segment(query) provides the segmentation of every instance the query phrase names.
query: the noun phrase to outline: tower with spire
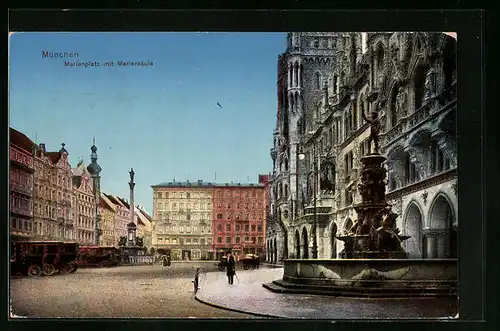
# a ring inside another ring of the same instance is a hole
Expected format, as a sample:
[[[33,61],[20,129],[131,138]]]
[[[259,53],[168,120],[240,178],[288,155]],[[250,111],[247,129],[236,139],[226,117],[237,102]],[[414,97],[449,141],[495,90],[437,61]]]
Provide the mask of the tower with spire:
[[[98,246],[100,242],[101,229],[100,224],[100,216],[98,212],[99,201],[100,197],[100,173],[102,169],[97,162],[97,148],[95,145],[95,136],[93,139],[93,144],[91,147],[91,153],[90,157],[92,162],[88,165],[87,170],[90,174],[92,178],[93,186],[94,197],[96,202],[96,206],[95,215],[96,215],[95,222],[95,242]]]

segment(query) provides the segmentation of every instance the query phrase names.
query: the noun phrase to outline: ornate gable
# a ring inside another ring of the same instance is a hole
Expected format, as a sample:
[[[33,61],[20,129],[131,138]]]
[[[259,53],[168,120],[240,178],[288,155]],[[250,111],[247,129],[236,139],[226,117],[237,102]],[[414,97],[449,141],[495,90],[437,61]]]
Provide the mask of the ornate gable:
[[[83,184],[81,188],[84,193],[89,195],[93,195],[93,192],[92,183],[89,177],[84,174],[83,176],[82,174],[82,184]]]

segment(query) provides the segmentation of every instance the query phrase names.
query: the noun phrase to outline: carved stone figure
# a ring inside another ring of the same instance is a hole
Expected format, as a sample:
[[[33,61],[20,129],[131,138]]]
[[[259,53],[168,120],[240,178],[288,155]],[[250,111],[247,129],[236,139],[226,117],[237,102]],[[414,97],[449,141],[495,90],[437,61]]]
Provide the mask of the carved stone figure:
[[[377,111],[373,111],[372,110],[371,115],[369,120],[365,113],[362,113],[363,119],[369,123],[370,123],[370,134],[368,139],[369,151],[370,154],[378,154],[379,152],[379,136],[381,128],[380,120]],[[373,153],[371,146],[373,142],[373,146],[374,144]]]
[[[378,239],[377,243],[379,251],[389,251],[404,252],[404,251],[401,245],[402,242],[398,235],[399,231],[396,227],[396,222],[397,214],[387,210],[383,217],[381,226],[377,229]]]
[[[433,69],[431,69],[426,76],[425,80],[424,91],[424,99],[426,99],[430,98],[435,94],[434,87],[434,74]]]
[[[335,173],[334,164],[329,161],[325,161],[321,166],[320,184],[320,188],[322,191],[333,192],[335,191]]]
[[[391,61],[392,59],[394,66],[395,64],[396,69],[398,68],[399,58],[399,49],[397,45],[395,43],[391,45]]]
[[[381,68],[377,75],[377,86],[380,90],[381,89],[383,88],[385,76],[384,73]]]
[[[402,87],[399,87],[398,92],[396,99],[396,111],[397,113],[402,115],[406,114],[407,101],[407,97],[406,93]]]

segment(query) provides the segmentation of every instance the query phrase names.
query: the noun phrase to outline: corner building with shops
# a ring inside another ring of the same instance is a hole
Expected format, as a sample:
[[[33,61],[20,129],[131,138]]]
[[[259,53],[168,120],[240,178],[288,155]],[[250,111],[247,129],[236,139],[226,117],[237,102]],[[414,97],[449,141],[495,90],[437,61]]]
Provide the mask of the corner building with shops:
[[[402,233],[411,237],[403,243],[410,258],[439,258],[456,257],[458,226],[456,134],[456,39],[443,33],[404,32],[390,33],[289,33],[287,51],[278,57],[278,98],[277,121],[271,155],[273,161],[267,234],[268,262],[278,262],[285,258],[312,258],[314,207],[316,201],[316,231],[318,258],[336,258],[343,248],[343,243],[334,238],[349,231],[357,217],[353,206],[362,201],[357,188],[360,181],[361,158],[370,153],[371,147],[368,143],[370,128],[362,115],[376,111],[381,122],[380,151],[387,159],[385,166],[388,172],[386,194],[387,200],[398,215],[397,224]],[[298,157],[299,153],[305,157],[301,161]]]
[[[265,253],[265,233],[267,210],[267,196],[266,191],[268,179],[268,175],[259,175],[259,184],[236,184],[232,183],[218,184],[214,187],[213,206],[213,226],[214,252],[217,259],[222,258],[228,251],[232,251],[236,257],[246,254],[252,254],[261,255]]]
[[[201,181],[193,182],[177,182],[173,181],[152,186],[154,191],[153,204],[152,237],[152,246],[156,249],[170,249],[172,260],[190,260],[213,259],[212,240],[212,210],[213,184]]]
[[[232,251],[237,255],[245,253],[259,254],[264,252],[266,204],[265,183],[268,177],[260,175],[259,179],[262,183],[254,184],[215,183],[199,180],[195,182],[177,182],[173,181],[152,186],[154,193],[154,200],[152,226],[152,245],[156,250],[161,249],[171,250],[172,259],[181,260],[207,260],[219,258],[228,251]]]

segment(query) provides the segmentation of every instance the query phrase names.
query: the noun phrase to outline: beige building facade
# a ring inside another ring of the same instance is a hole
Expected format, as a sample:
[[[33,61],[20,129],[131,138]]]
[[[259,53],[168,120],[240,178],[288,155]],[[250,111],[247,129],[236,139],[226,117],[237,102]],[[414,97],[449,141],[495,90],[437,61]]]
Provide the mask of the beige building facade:
[[[173,259],[189,259],[196,260],[209,258],[213,255],[212,242],[212,190],[209,188],[204,188],[205,183],[199,181],[195,183],[179,183],[173,182],[153,186],[154,196],[154,203],[152,227],[152,244],[155,249],[171,249]]]
[[[114,226],[114,246],[118,246],[118,242],[120,238],[124,236],[127,237],[127,225],[130,221],[129,216],[129,209],[120,198],[112,195],[104,194],[107,199],[115,206],[116,210]]]
[[[73,194],[72,175],[71,168],[68,159],[68,153],[63,144],[61,149],[57,152],[46,152],[45,144],[41,144],[36,148],[35,155],[35,165],[33,199],[34,208],[33,227],[33,233],[32,238],[35,240],[76,240],[74,228],[74,220],[72,214],[72,198]]]
[[[117,207],[107,198],[105,194],[101,192],[100,202],[99,207],[99,213],[101,216],[101,225],[102,233],[100,239],[100,246],[111,247],[117,247],[118,243],[115,234],[115,225],[117,217],[116,218],[117,210],[116,212]]]
[[[80,245],[93,245],[95,242],[95,223],[96,219],[95,215],[96,203],[94,196],[92,179],[85,166],[82,160],[77,164],[77,167],[72,169],[72,175],[73,193],[72,202],[73,216],[75,232],[74,231],[75,238]]]

